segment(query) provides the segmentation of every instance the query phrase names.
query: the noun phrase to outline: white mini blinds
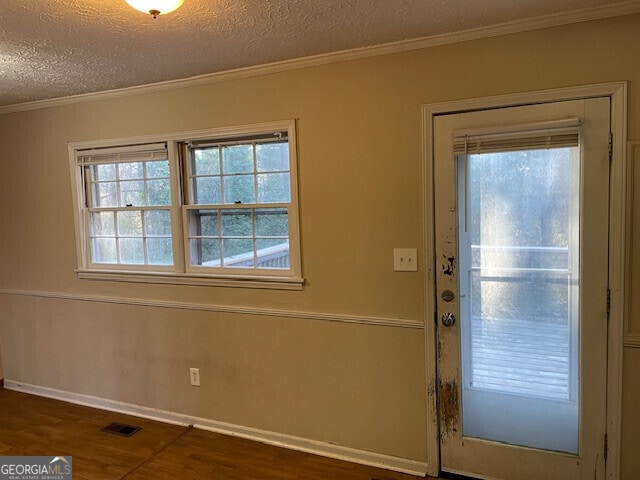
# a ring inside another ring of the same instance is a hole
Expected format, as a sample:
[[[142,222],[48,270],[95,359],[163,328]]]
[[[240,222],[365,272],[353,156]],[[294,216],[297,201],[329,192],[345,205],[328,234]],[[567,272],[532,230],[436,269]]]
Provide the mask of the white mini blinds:
[[[571,147],[578,145],[580,120],[576,118],[569,118],[554,121],[517,125],[495,126],[480,128],[458,130],[454,131],[454,155],[474,154],[535,149]]]
[[[76,206],[79,272],[82,278],[108,278],[110,274],[117,274],[119,279],[139,281],[158,281],[160,274],[163,283],[218,284],[222,281],[242,285],[281,288],[302,285],[300,256],[294,121],[287,121],[255,126],[170,135],[163,141],[140,139],[131,139],[110,145],[71,144],[70,151]]]

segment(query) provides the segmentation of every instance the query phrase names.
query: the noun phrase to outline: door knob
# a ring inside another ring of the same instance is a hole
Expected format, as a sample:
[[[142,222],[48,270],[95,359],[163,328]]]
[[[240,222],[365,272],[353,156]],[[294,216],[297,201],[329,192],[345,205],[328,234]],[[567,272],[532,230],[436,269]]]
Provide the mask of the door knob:
[[[442,322],[443,326],[448,327],[450,327],[454,325],[455,321],[455,317],[453,313],[447,312],[442,315]]]

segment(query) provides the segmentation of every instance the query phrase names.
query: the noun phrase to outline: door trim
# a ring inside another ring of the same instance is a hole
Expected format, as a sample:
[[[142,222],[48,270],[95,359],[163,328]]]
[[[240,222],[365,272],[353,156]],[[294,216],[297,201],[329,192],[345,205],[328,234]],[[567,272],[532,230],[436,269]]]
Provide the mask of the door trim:
[[[612,152],[610,186],[609,229],[609,287],[611,294],[610,315],[608,328],[607,379],[607,404],[606,409],[608,452],[606,471],[606,480],[618,480],[620,470],[623,332],[625,307],[625,264],[626,174],[627,82],[613,82],[609,83],[513,94],[422,105],[423,165],[424,248],[425,294],[425,344],[427,400],[427,475],[436,476],[440,473],[440,452],[437,398],[436,317],[435,291],[434,180],[433,176],[434,156],[433,122],[436,115],[544,103],[599,97],[611,97]]]

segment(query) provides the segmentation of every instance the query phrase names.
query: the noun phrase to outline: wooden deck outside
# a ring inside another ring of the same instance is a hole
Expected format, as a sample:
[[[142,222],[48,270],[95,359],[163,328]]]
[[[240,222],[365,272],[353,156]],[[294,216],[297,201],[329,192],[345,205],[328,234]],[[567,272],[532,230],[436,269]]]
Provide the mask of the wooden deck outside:
[[[471,358],[472,362],[471,374],[474,387],[513,393],[560,399],[568,398],[570,391],[570,366],[569,362],[570,342],[568,326],[551,320],[539,319],[514,319],[473,317],[472,322]]]

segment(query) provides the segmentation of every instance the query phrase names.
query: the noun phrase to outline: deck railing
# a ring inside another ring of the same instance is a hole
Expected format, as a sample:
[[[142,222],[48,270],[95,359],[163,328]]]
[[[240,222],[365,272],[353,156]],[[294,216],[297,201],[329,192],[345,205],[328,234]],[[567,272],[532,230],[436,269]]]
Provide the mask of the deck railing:
[[[223,258],[223,266],[231,268],[251,268],[255,266],[256,268],[277,269],[288,269],[290,265],[289,244],[290,243],[286,242],[276,245],[256,250],[254,256],[254,252],[247,252]],[[216,260],[203,263],[203,265],[217,267],[221,266],[221,260]]]
[[[569,248],[562,247],[481,246],[473,245],[471,249],[470,288],[470,338],[471,382],[474,387],[511,393],[567,400],[572,394],[572,385],[570,360],[571,346],[571,288],[579,277],[570,267]]]

